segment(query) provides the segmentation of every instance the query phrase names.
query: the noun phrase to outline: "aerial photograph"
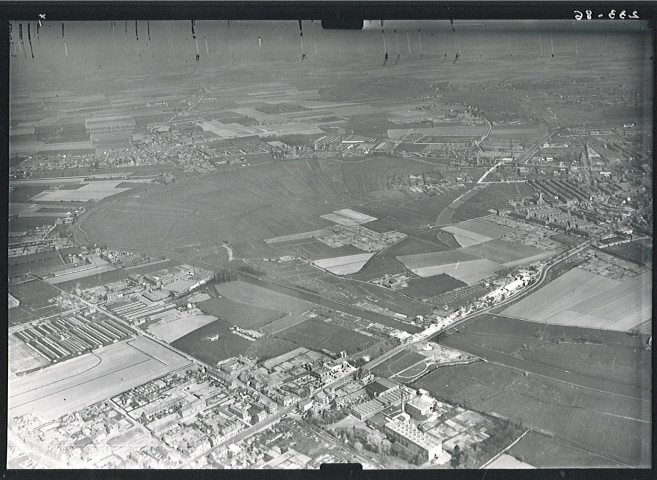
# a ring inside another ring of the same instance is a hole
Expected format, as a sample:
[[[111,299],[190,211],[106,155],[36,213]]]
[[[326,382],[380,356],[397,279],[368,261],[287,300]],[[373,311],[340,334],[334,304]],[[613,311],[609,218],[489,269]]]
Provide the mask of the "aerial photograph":
[[[44,17],[9,23],[8,334],[7,469],[319,469],[323,464],[356,463],[366,470],[457,469],[651,468],[652,456],[653,96],[654,33],[644,20],[365,20],[360,29],[329,29],[319,20],[185,20],[55,21]]]

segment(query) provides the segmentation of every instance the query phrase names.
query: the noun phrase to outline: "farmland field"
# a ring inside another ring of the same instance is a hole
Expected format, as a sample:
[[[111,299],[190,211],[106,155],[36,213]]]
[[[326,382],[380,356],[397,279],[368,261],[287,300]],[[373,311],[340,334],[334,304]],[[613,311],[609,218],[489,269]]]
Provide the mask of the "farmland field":
[[[449,275],[443,274],[424,278],[414,278],[409,281],[409,286],[402,291],[412,297],[421,299],[434,297],[443,293],[465,286],[465,283],[449,276]]]
[[[597,330],[557,325],[547,325],[489,314],[483,314],[476,317],[464,327],[460,328],[457,337],[446,337],[441,341],[448,343],[453,338],[519,358],[528,360],[535,363],[623,384],[648,388],[651,381],[651,353],[644,348],[649,335],[639,335],[607,330]]]
[[[491,214],[488,210],[506,208],[508,205],[508,200],[515,197],[531,195],[534,189],[524,183],[505,184],[501,183],[499,184],[488,184],[486,188],[478,190],[474,195],[468,197],[464,197],[465,202],[456,209],[453,217],[453,221],[463,221]]]
[[[245,354],[247,356],[251,358],[256,358],[261,361],[265,361],[272,358],[285,354],[298,348],[296,344],[283,339],[272,336],[268,336],[257,340],[250,345]]]
[[[463,252],[501,264],[507,264],[512,262],[516,262],[534,257],[545,253],[546,252],[537,248],[498,239],[463,248]]]
[[[48,300],[57,296],[61,293],[58,290],[40,281],[34,280],[18,284],[9,285],[9,292],[20,301],[19,306],[13,308],[9,311],[8,316],[9,326],[16,325],[59,313],[62,311],[56,304],[49,303]]]
[[[550,239],[558,242],[570,247],[576,246],[582,244],[585,240],[584,238],[573,235],[557,234],[550,237]]]
[[[549,437],[536,432],[530,432],[509,450],[509,454],[517,458],[521,457],[523,461],[538,468],[559,468],[576,466],[580,468],[619,468],[623,465],[604,457],[575,446],[553,437]]]
[[[85,202],[91,200],[98,201],[110,196],[124,192],[129,189],[119,188],[117,186],[123,182],[119,181],[95,181],[75,189],[71,190],[64,189],[52,191],[49,190],[38,194],[31,198],[31,201],[46,201],[50,202],[65,201]]]
[[[113,344],[96,351],[13,380],[9,383],[9,417],[20,416],[30,412],[48,420],[52,420],[112,396],[182,367],[190,363],[184,357],[142,336],[129,341]]]
[[[276,337],[284,339],[300,346],[316,350],[326,349],[337,354],[342,350],[346,350],[348,354],[352,354],[356,352],[364,349],[377,342],[377,340],[352,330],[316,319],[311,319],[291,327],[277,334]]]
[[[168,343],[170,343],[216,320],[216,317],[209,315],[195,315],[191,316],[183,316],[176,320],[155,326],[153,326],[148,329],[150,333]]]
[[[40,252],[27,255],[23,255],[18,257],[8,257],[8,276],[15,276],[30,272],[36,272],[63,265],[61,258],[55,250],[49,250],[51,251]]]
[[[274,334],[282,331],[290,327],[303,322],[309,318],[307,316],[299,314],[288,314],[272,322],[265,325],[260,329],[263,333],[270,334]]]
[[[372,253],[363,253],[365,254],[360,254],[345,256],[320,259],[314,262],[315,265],[337,275],[346,275],[356,273],[365,265],[374,254]]]
[[[12,373],[18,373],[45,366],[49,364],[50,360],[37,352],[15,336],[10,334],[9,339],[8,346],[9,368]]]
[[[17,218],[13,218],[9,223],[9,230],[13,232],[26,231],[26,230],[47,225],[51,225],[51,226],[55,224],[56,219],[52,217],[19,217]]]
[[[218,362],[239,355],[244,354],[252,344],[252,342],[230,332],[227,324],[220,320],[216,320],[172,342],[174,347],[196,358],[201,361],[213,366]],[[210,340],[216,336],[219,337],[215,340]]]
[[[485,259],[474,259],[474,260],[416,268],[411,271],[422,277],[429,277],[437,275],[446,274],[456,279],[469,285],[477,283],[481,280],[490,277],[495,276],[497,272],[505,270],[504,266]]]
[[[222,296],[221,298],[214,298],[197,304],[197,307],[206,313],[220,318],[229,324],[248,329],[256,329],[273,321],[285,315],[277,310],[253,306],[247,303],[241,303]],[[277,304],[272,304],[272,307],[276,308]]]
[[[12,203],[24,203],[34,196],[48,189],[50,187],[43,185],[20,185],[15,188],[9,195],[9,201]]]
[[[463,230],[488,237],[489,239],[498,238],[512,231],[514,229],[483,219],[475,219],[463,222],[462,222],[454,226]],[[450,231],[448,226],[443,229],[449,231]]]
[[[221,295],[234,302],[250,306],[254,306],[259,308],[270,309],[284,313],[302,313],[313,308],[312,304],[299,299],[245,282],[240,281],[219,284],[215,286],[216,291]],[[214,313],[209,310],[208,313]]]
[[[409,269],[415,269],[430,266],[450,265],[462,262],[477,260],[477,257],[468,254],[461,249],[453,250],[438,252],[433,252],[405,255],[397,258]]]
[[[650,442],[651,428],[649,403],[571,386],[564,383],[533,375],[526,376],[520,371],[491,363],[479,362],[462,366],[450,366],[437,369],[413,385],[418,388],[425,388],[437,397],[453,403],[460,403],[477,411],[494,412],[526,427],[540,428],[568,441],[576,443],[588,450],[601,452],[622,462],[647,466],[650,461]]]
[[[638,241],[636,242],[631,242],[612,246],[604,249],[605,252],[626,260],[642,265],[652,261],[652,246],[647,246]]]
[[[450,250],[451,246],[441,241],[438,237],[439,232],[434,231],[422,232],[424,233],[410,235],[394,245],[385,250],[385,255],[396,256],[401,256],[419,253]]]
[[[503,315],[526,318],[533,321],[566,325],[572,325],[625,331],[651,318],[651,274],[648,272],[622,282],[598,275],[581,269],[575,268],[519,302],[504,310]],[[577,285],[576,290],[572,285]]]
[[[160,249],[173,249],[190,244],[216,245],[218,238],[234,247],[236,257],[269,257],[278,255],[264,240],[293,234],[316,231],[327,227],[327,222],[319,216],[347,208],[377,219],[367,224],[375,231],[397,230],[404,233],[433,222],[437,215],[460,193],[451,192],[444,195],[418,197],[387,189],[386,177],[395,174],[410,174],[435,168],[418,162],[390,157],[382,157],[351,165],[320,159],[297,160],[271,165],[254,165],[248,169],[232,169],[191,179],[182,179],[174,184],[149,190],[149,195],[136,200],[126,196],[91,210],[81,224],[90,241],[100,242],[114,248],[133,249],[161,254]],[[208,259],[215,267],[226,263],[226,258]],[[191,250],[180,254],[196,257],[196,252]],[[311,258],[323,258],[310,251]],[[136,226],[127,231],[125,225]]]
[[[29,203],[23,203],[13,202],[8,204],[8,214],[10,217],[19,215],[22,211],[31,210],[37,205]]]
[[[360,271],[350,276],[350,278],[367,281],[384,276],[386,274],[393,274],[402,273],[406,271],[403,265],[395,258],[386,254],[379,254],[368,261]]]

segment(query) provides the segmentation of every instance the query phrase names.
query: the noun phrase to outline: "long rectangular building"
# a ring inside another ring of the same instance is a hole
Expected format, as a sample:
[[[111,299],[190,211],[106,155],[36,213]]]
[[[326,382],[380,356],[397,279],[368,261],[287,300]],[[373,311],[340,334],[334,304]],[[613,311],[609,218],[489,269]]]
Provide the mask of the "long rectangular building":
[[[437,439],[420,431],[413,425],[409,423],[397,420],[392,420],[384,425],[384,432],[411,452],[418,455],[426,461],[430,460],[439,456],[442,452],[442,443]]]

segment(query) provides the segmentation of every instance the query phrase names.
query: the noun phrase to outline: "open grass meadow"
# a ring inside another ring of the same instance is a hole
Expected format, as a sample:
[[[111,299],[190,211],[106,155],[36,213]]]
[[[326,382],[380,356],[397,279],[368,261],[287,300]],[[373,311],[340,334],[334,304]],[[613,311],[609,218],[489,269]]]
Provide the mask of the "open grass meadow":
[[[593,453],[566,441],[536,432],[530,432],[507,452],[518,459],[538,468],[565,468],[569,467],[586,468],[622,468],[624,465],[601,455]]]
[[[253,342],[230,332],[228,324],[219,319],[196,330],[172,342],[172,346],[209,365],[214,366],[220,361],[246,353]]]
[[[408,287],[403,290],[403,292],[415,298],[422,299],[431,298],[464,286],[467,284],[448,275],[442,274],[424,278],[414,278],[410,279]]]
[[[205,313],[218,317],[225,321],[226,323],[248,329],[257,329],[286,315],[277,310],[258,307],[245,303],[240,303],[221,296],[220,298],[213,298],[197,304],[197,307]]]
[[[8,320],[9,326],[17,325],[38,319],[44,317],[57,314],[63,311],[55,304],[48,301],[60,294],[59,290],[43,282],[36,280],[16,284],[9,285],[8,291],[21,303],[17,307],[11,308],[8,312]]]
[[[231,308],[242,310],[240,315],[244,316],[248,309],[254,307],[259,310],[254,310],[261,317],[273,320],[278,317],[273,318],[268,316],[268,312],[293,313],[302,313],[313,308],[313,304],[285,294],[277,292],[243,281],[236,281],[217,284],[215,288],[218,294],[233,302],[241,305],[231,305]],[[223,318],[219,309],[215,308],[207,311],[214,315],[215,313]],[[209,303],[211,309],[213,305],[221,305],[221,302],[217,303]]]
[[[325,349],[336,354],[343,350],[350,354],[360,351],[379,341],[374,338],[366,336],[350,329],[316,319],[311,319],[291,327],[275,335],[277,338],[281,338],[300,346],[319,351]]]
[[[425,388],[437,397],[452,403],[458,403],[477,411],[494,413],[523,426],[542,430],[595,453],[600,453],[619,462],[636,466],[648,466],[650,462],[650,441],[652,429],[649,403],[572,386],[566,383],[532,375],[526,376],[520,371],[491,363],[479,362],[471,365],[440,367],[413,384],[417,388]]]
[[[651,352],[644,348],[650,335],[631,334],[620,332],[554,325],[547,325],[484,313],[459,329],[455,337],[463,341],[537,363],[627,385],[636,385],[647,389],[651,382]]]
[[[409,165],[409,159],[386,158],[366,160],[367,175],[377,178],[374,187],[348,189],[346,184],[370,182],[359,178],[363,171],[363,164],[348,165],[321,159],[296,160],[251,166],[247,169],[234,169],[182,180],[171,185],[155,187],[136,199],[129,193],[113,197],[89,213],[79,226],[86,232],[90,241],[102,243],[114,248],[134,249],[159,254],[191,245],[211,246],[224,241],[233,247],[236,257],[263,257],[280,256],[276,249],[263,242],[267,239],[318,230],[330,225],[320,216],[339,209],[350,208],[377,218],[367,226],[377,231],[395,230],[412,233],[421,226],[433,223],[437,215],[460,193],[452,192],[438,196],[413,196],[387,187],[386,176],[434,169],[418,162]],[[216,266],[224,265],[227,259],[209,257],[206,261]],[[186,250],[179,253],[190,258],[199,256],[199,252]],[[299,248],[325,248],[315,241]],[[306,254],[317,257],[322,252],[311,249]]]
[[[298,348],[298,345],[287,340],[273,336],[267,336],[253,342],[252,341],[245,354],[247,357],[258,359],[258,361],[265,361],[292,351]]]

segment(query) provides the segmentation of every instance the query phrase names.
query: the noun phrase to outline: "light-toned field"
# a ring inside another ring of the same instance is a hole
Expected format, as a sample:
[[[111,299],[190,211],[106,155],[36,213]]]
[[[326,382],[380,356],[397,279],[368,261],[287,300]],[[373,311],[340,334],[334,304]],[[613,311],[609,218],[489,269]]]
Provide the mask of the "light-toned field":
[[[331,231],[323,229],[300,233],[282,236],[266,239],[264,241],[269,244],[292,241],[303,240],[313,238],[332,235]]]
[[[491,240],[492,240],[492,237],[473,232],[457,226],[449,226],[444,228],[442,229],[454,235],[454,237],[458,243],[462,246],[466,246],[473,245]]]
[[[522,318],[536,322],[604,329],[627,331],[651,318],[652,311],[651,292],[652,287],[651,272],[647,272],[631,279],[621,282],[577,268],[575,268],[526,298],[506,309],[503,315]]]
[[[441,229],[453,234],[455,239],[460,245],[465,247],[489,241],[500,237],[512,231],[512,229],[483,219],[475,219],[463,222],[456,225],[444,227]]]
[[[351,209],[345,208],[347,209],[342,209],[334,211],[333,213],[349,218],[359,223],[359,224],[371,222],[377,220],[377,218]]]
[[[203,326],[215,321],[217,318],[210,315],[183,315],[175,320],[149,328],[149,332],[168,343],[172,342]]]
[[[8,308],[14,308],[20,305],[20,303],[18,299],[17,299],[9,293],[8,294]]]
[[[492,276],[498,271],[504,270],[504,266],[500,264],[484,259],[474,260],[433,266],[423,267],[412,269],[413,272],[422,277],[426,277],[443,274],[446,274],[469,285],[474,284],[485,278]]]
[[[503,454],[491,463],[484,468],[489,469],[535,469],[535,467],[519,460],[514,457],[507,454]]]
[[[41,367],[50,364],[49,360],[27,345],[15,336],[10,334],[8,348],[9,364],[9,370],[13,373],[23,372],[35,368]]]
[[[314,304],[283,294],[279,293],[245,282],[238,281],[236,282],[226,282],[215,286],[216,291],[227,298],[236,302],[286,313],[302,313],[312,309]]]
[[[364,254],[360,254],[337,257],[321,259],[313,262],[315,265],[337,275],[345,275],[355,273],[361,270],[363,267],[375,253],[366,253]]]
[[[272,322],[261,328],[263,332],[269,335],[275,334],[293,326],[303,322],[307,320],[309,316],[297,314],[289,314],[281,318]]]
[[[358,222],[350,218],[334,213],[328,213],[330,214],[321,215],[320,218],[345,226],[356,226],[360,224]]]
[[[9,380],[9,417],[15,417],[32,412],[47,421],[55,419],[112,396],[187,365],[189,360],[143,336],[129,341],[116,343],[72,360],[61,363],[32,374]]]
[[[464,262],[456,264],[445,265],[442,272],[456,279],[469,285],[473,285],[486,278],[494,276],[498,271],[505,270],[504,266],[494,262],[484,259],[468,262]],[[419,269],[415,273],[421,276],[428,276],[431,266],[428,270]]]
[[[82,202],[92,200],[97,201],[110,196],[121,193],[129,189],[116,187],[123,181],[95,181],[74,190],[66,190],[44,191],[31,198],[32,201],[71,201]]]

